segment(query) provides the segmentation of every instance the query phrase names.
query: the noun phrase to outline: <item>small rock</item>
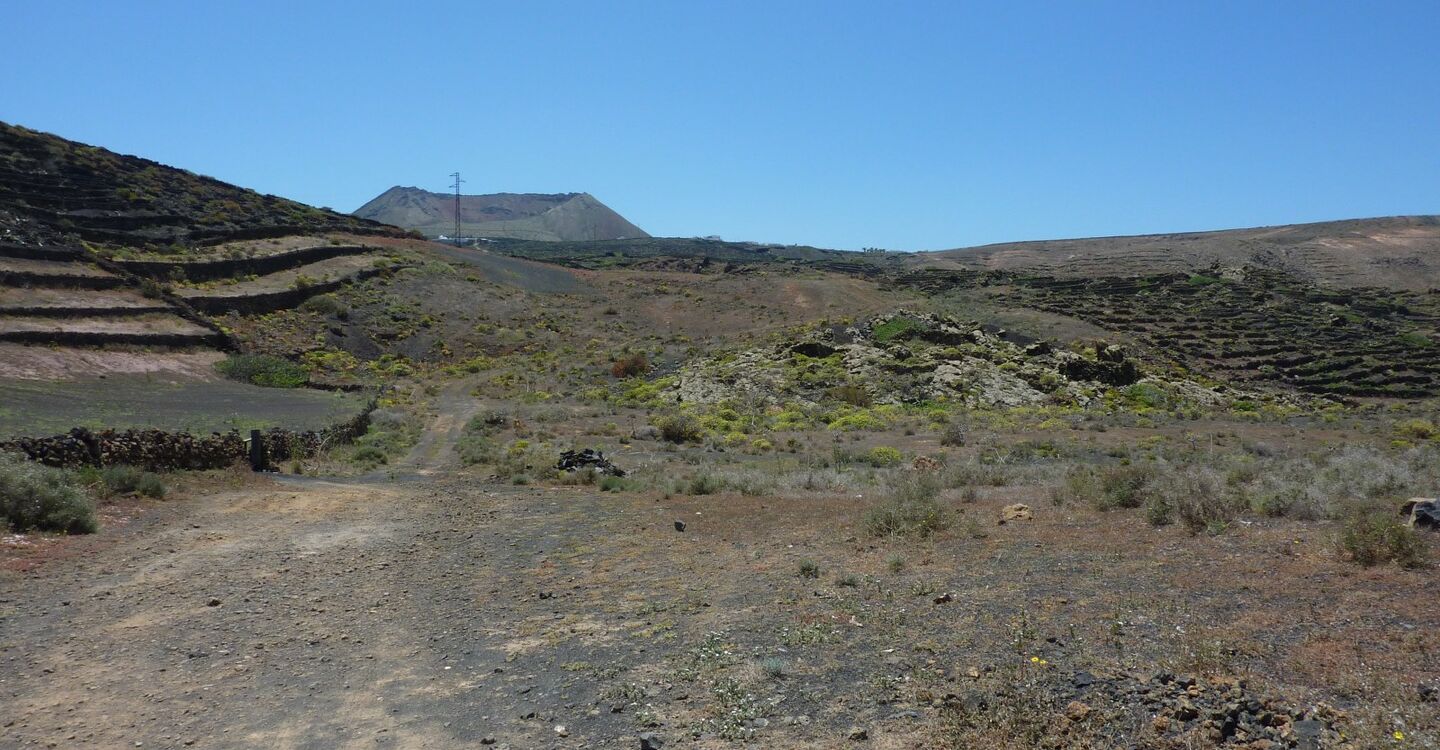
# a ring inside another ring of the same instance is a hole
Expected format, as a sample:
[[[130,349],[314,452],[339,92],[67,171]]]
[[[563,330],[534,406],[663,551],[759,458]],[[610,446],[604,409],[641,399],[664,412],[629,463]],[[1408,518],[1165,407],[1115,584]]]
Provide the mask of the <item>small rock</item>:
[[[494,745],[497,741],[495,737],[491,736],[486,736],[481,739],[481,745]]]
[[[212,598],[207,601],[207,606],[212,607],[216,607],[220,606],[222,602],[219,598]]]
[[[640,745],[640,750],[662,750],[664,743],[662,738],[654,733],[643,733],[639,735]]]
[[[1028,505],[1018,503],[1009,505],[1002,509],[1000,518],[998,523],[1002,525],[1010,521],[1017,520],[1033,520],[1033,514]]]
[[[684,532],[687,525],[685,521],[676,519],[674,522],[674,527],[677,532]]]
[[[848,739],[852,741],[863,741],[868,739],[868,732],[865,728],[856,726],[849,729],[847,735]]]
[[[947,592],[939,596],[934,598],[933,603],[938,605],[939,604],[948,603],[953,601],[953,594]]]
[[[1073,722],[1079,722],[1085,720],[1089,716],[1092,711],[1091,707],[1080,701],[1072,701],[1064,708],[1064,714],[1066,718]]]
[[[563,725],[556,725],[553,730],[557,736],[562,737],[567,737],[569,734],[568,729]]]

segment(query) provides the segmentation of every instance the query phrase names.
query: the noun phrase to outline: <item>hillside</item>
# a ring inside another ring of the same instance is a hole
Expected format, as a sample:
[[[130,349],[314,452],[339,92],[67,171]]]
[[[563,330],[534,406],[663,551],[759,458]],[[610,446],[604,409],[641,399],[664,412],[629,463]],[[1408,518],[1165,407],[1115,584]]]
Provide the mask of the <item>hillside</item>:
[[[461,195],[459,206],[462,236],[548,241],[603,240],[646,237],[650,235],[587,193],[545,194],[522,194],[501,193],[484,195]],[[418,188],[395,186],[355,210],[355,216],[419,231],[429,237],[454,234],[456,208],[454,195],[426,191]]]
[[[250,746],[840,748],[1366,748],[1437,745],[1440,668],[1423,637],[1440,629],[1432,568],[1440,535],[1405,525],[1401,503],[1440,487],[1440,295],[1405,287],[1424,284],[1434,220],[1398,219],[1184,236],[1036,243],[921,255],[671,238],[545,241],[504,237],[473,247],[450,246],[97,149],[17,131],[0,184],[8,200],[0,249],[0,496],[0,571],[8,732],[17,746],[165,747],[239,737]],[[514,196],[491,213],[531,211],[531,227],[588,211],[587,196]],[[1385,257],[1413,261],[1417,279],[1377,274]]]
[[[1343,287],[1370,286],[1416,291],[1440,287],[1440,216],[1400,216],[1206,232],[1090,238],[1007,243],[918,254],[910,261],[923,267],[1025,271],[1065,277],[1122,276],[1193,271],[1216,265],[1232,266],[1251,265],[1285,272],[1318,284]]]
[[[0,242],[27,244],[59,244],[70,238],[135,247],[185,245],[225,240],[335,231],[383,235],[402,235],[396,228],[260,193],[135,156],[128,156],[0,121]]]

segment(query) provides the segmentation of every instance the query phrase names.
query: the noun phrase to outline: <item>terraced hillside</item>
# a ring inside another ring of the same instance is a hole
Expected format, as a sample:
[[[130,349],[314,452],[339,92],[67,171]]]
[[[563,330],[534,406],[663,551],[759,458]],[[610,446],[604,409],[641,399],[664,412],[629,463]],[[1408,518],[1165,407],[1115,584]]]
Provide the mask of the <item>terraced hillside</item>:
[[[402,230],[258,193],[145,160],[0,123],[0,389],[19,400],[0,410],[0,428],[10,435],[71,426],[57,421],[63,418],[93,424],[95,415],[109,415],[126,426],[240,426],[276,423],[288,414],[310,423],[338,412],[322,394],[263,392],[253,385],[224,382],[214,366],[228,353],[246,348],[216,320],[230,313],[256,314],[296,306],[317,295],[389,271],[407,250],[421,244]],[[90,404],[86,415],[59,408],[62,404]],[[353,411],[352,397],[339,411]],[[108,405],[132,404],[118,411]]]
[[[1252,268],[1204,273],[1173,273],[1128,277],[1069,278],[993,272],[931,270],[901,276],[901,283],[936,294],[974,294],[983,290],[996,304],[1072,317],[1145,344],[1152,354],[1225,383],[1290,388],[1316,394],[1344,397],[1420,398],[1440,394],[1440,303],[1435,294],[1372,288],[1329,288],[1306,282],[1282,271]]]
[[[112,265],[78,248],[43,248],[0,243],[0,341],[63,346],[89,346],[120,344],[168,348],[226,348],[229,342],[219,329],[157,288],[143,288]]]

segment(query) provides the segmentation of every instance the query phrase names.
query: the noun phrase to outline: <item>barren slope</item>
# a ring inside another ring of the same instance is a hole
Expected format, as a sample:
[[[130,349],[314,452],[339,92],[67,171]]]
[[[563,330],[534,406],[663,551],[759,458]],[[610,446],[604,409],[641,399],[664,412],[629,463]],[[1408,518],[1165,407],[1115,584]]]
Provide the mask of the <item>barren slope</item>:
[[[1062,277],[1129,276],[1196,270],[1215,265],[1252,264],[1285,271],[1317,283],[1344,287],[1375,286],[1417,291],[1440,287],[1440,216],[1402,216],[1208,232],[1017,242],[918,254],[911,262],[928,267],[1033,271]]]

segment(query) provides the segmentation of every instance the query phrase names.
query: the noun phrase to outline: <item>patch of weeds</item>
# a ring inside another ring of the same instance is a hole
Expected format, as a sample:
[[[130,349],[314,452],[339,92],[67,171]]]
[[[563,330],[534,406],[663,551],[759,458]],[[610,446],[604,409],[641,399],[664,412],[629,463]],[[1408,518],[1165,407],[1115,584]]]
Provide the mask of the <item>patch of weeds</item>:
[[[787,627],[782,629],[780,639],[785,646],[792,647],[823,644],[829,641],[837,634],[835,628],[823,623],[812,623],[793,628]]]
[[[622,492],[631,488],[631,484],[622,478],[608,475],[601,477],[598,486],[602,492]]]
[[[820,575],[821,569],[818,563],[812,559],[808,558],[801,561],[798,566],[798,575],[803,578],[818,579]]]
[[[601,701],[612,705],[612,712],[617,712],[614,707],[625,707],[642,703],[647,696],[646,690],[635,683],[625,683],[606,689],[601,695]]]
[[[887,569],[892,573],[898,574],[904,571],[907,564],[905,558],[901,555],[895,554],[888,557],[886,561]]]
[[[1241,504],[1234,493],[1229,492],[1220,474],[1211,468],[1190,466],[1170,469],[1154,478],[1152,485],[1150,502],[1174,509],[1175,515],[1189,533],[1195,534],[1205,531],[1212,533],[1220,531],[1238,514]]]
[[[765,714],[767,707],[759,696],[735,678],[726,676],[715,680],[711,686],[710,717],[700,723],[701,731],[715,734],[719,738],[731,741],[750,739],[755,731],[750,724]]]
[[[929,474],[913,473],[904,475],[892,490],[890,497],[867,510],[863,518],[863,525],[867,533],[876,537],[914,536],[924,538],[950,527],[950,514],[936,499],[939,489],[938,481]]]
[[[1141,466],[1129,465],[1109,468],[1101,472],[1100,481],[1102,492],[1100,504],[1095,507],[1100,510],[1108,510],[1114,508],[1139,508],[1143,502],[1143,491],[1152,474],[1150,470]]]
[[[775,657],[769,657],[760,661],[759,666],[762,674],[769,679],[774,680],[779,680],[787,677],[787,670],[786,663],[782,659]]]
[[[837,586],[854,588],[860,585],[861,580],[858,575],[846,573],[837,576],[835,582]]]

